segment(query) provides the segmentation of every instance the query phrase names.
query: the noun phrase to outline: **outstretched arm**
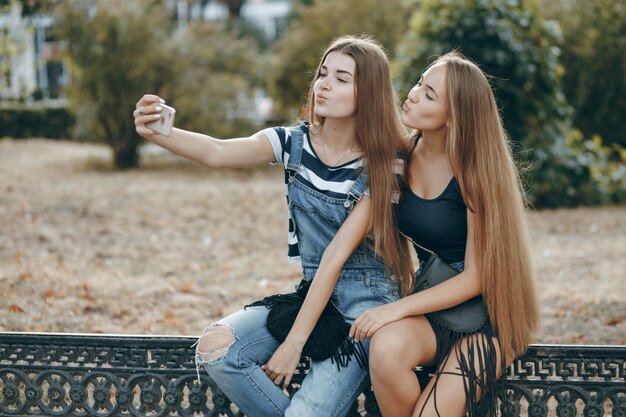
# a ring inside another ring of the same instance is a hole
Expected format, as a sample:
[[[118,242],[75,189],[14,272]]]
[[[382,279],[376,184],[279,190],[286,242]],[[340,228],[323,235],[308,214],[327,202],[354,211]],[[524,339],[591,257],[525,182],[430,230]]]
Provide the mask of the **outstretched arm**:
[[[245,167],[274,161],[274,152],[268,139],[261,131],[249,137],[226,140],[222,140],[206,135],[174,128],[170,136],[164,136],[147,127],[145,124],[159,120],[161,109],[160,105],[165,102],[157,95],[144,95],[137,103],[133,113],[137,133],[146,139],[179,155],[209,167]]]
[[[377,330],[389,323],[400,320],[406,317],[424,315],[424,314],[449,308],[462,303],[480,294],[481,286],[476,267],[474,244],[474,215],[467,209],[467,242],[464,261],[464,271],[454,277],[431,288],[419,292],[391,303],[371,308],[363,312],[355,321],[350,330],[350,335],[354,337],[357,342],[372,336]]]
[[[369,197],[363,196],[354,208],[324,252],[318,269],[309,289],[303,305],[286,339],[279,347],[264,367],[266,374],[278,385],[288,386],[301,356],[303,347],[314,328],[330,298],[335,285],[346,261],[364,239],[368,231],[371,208]]]

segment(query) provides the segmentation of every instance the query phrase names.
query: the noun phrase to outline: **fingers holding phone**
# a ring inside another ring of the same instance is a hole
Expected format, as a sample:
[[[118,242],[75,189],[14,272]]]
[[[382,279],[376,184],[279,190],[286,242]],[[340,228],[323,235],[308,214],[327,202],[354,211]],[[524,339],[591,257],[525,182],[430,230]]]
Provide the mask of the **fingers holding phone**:
[[[160,104],[155,107],[155,111],[161,111],[156,115],[160,116],[154,121],[146,124],[145,126],[152,130],[161,134],[165,136],[170,136],[173,125],[175,114],[176,113],[175,109],[171,107],[164,104]]]
[[[146,138],[152,136],[156,133],[166,136],[170,136],[173,125],[176,111],[171,107],[164,104],[164,100],[155,95],[144,95],[138,102],[133,113],[137,133]]]

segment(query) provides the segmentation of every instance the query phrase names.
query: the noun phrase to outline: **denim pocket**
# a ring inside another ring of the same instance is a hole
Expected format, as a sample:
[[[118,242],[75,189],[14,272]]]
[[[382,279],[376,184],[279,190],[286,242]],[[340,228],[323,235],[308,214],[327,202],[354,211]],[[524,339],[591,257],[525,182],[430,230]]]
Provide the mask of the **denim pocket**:
[[[375,297],[379,299],[383,303],[387,303],[395,301],[399,299],[399,291],[397,282],[395,280],[388,279],[384,280],[373,280],[370,288]]]
[[[386,280],[384,271],[375,271],[353,270],[348,273],[344,272],[337,283],[335,288],[339,303],[338,308],[347,316],[354,318],[358,317],[361,313],[369,308],[397,300],[399,298],[397,294],[397,284],[393,281]]]
[[[308,264],[319,264],[322,255],[334,237],[341,225],[340,221],[343,221],[345,209],[342,207],[332,207],[337,212],[331,213],[331,207],[324,207],[326,211],[305,206],[292,202],[289,207],[295,226],[298,239],[298,244],[301,260]],[[357,264],[364,264],[366,261],[365,253],[362,248],[358,248],[347,260],[346,265]]]
[[[325,215],[319,211],[301,206],[297,204],[290,204],[291,215],[293,219],[298,240],[298,246],[301,259],[310,263],[318,264],[324,251],[334,236],[339,227],[335,220]]]

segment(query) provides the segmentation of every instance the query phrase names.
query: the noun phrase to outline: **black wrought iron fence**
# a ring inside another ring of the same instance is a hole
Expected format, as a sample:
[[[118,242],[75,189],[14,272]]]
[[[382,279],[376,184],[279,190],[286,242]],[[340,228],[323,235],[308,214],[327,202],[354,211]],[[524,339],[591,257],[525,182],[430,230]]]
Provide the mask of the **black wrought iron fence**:
[[[193,337],[31,333],[0,333],[0,416],[82,416],[106,417],[129,416],[232,416],[244,416],[203,371],[197,378],[192,345],[197,340]],[[554,345],[533,345],[525,356],[518,359],[508,368],[506,377],[498,387],[501,416],[558,417],[626,417],[626,346]],[[352,407],[349,417],[373,417],[379,415],[373,393],[367,389]],[[308,365],[302,362],[288,391],[293,394],[307,371]],[[417,375],[427,379],[427,370],[421,370]]]

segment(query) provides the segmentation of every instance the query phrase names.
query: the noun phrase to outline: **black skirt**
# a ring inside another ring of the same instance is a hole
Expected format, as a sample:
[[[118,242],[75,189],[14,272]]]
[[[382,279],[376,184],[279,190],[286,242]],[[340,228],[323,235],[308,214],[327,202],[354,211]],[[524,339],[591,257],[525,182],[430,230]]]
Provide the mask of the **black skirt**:
[[[457,332],[441,325],[432,319],[428,320],[436,336],[437,347],[434,372],[432,377],[436,379],[432,390],[428,395],[433,398],[435,408],[438,416],[436,392],[439,378],[444,373],[462,376],[463,380],[466,400],[466,416],[471,417],[495,417],[497,409],[495,387],[497,376],[497,352],[496,347],[497,335],[489,321],[482,327],[476,331],[468,333]],[[451,355],[455,355],[460,366],[453,372],[443,370]]]

